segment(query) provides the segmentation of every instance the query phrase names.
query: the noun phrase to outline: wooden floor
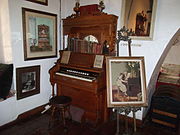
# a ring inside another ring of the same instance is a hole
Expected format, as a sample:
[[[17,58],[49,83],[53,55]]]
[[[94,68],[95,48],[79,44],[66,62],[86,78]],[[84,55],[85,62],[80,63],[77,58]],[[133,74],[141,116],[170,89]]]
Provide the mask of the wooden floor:
[[[115,135],[116,131],[116,120],[113,120],[104,124],[101,126],[96,130],[92,129],[87,125],[83,125],[79,123],[72,121],[74,122],[68,122],[68,130],[69,131],[65,132],[64,131],[61,124],[59,123],[53,125],[50,130],[48,127],[49,118],[49,114],[44,114],[42,115],[34,116],[27,120],[19,122],[15,125],[13,125],[10,127],[0,130],[0,135]],[[147,121],[143,126],[144,127],[139,127],[137,130],[136,135],[179,135],[177,132],[177,131],[158,125],[152,123]],[[120,122],[120,135],[123,135],[124,131],[124,122]],[[129,131],[130,129],[129,135],[132,135],[132,129],[129,124]]]

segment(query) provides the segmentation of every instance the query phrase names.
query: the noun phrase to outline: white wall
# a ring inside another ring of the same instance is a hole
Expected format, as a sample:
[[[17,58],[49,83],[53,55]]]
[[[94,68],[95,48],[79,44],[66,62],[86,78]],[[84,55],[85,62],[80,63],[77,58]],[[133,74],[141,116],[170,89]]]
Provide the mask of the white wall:
[[[168,54],[165,59],[164,62],[164,63],[173,64],[180,65],[180,42],[177,43],[173,46],[171,48],[168,53]],[[180,40],[180,35],[179,38],[178,40]]]
[[[16,100],[16,97],[10,98],[5,101],[0,102],[0,125],[7,123],[15,119],[20,114],[24,112],[32,109],[40,105],[47,103],[50,95],[50,91],[51,87],[49,81],[49,76],[48,71],[53,64],[56,60],[56,58],[35,60],[29,61],[24,61],[23,49],[22,32],[22,14],[21,7],[31,8],[33,9],[40,10],[57,14],[59,14],[59,0],[49,0],[49,6],[45,6],[23,0],[9,0],[10,14],[11,37],[11,41],[13,52],[13,62],[15,68],[24,66],[41,65],[41,90],[40,94],[36,95],[20,100]],[[156,65],[166,46],[172,37],[179,28],[180,24],[180,13],[179,15],[180,9],[179,10],[180,0],[158,0],[156,16],[154,30],[154,36],[152,41],[142,40],[133,40],[133,44],[140,44],[140,46],[132,46],[132,56],[145,56],[146,77],[147,85],[148,85],[150,79],[154,69]],[[115,14],[115,15],[119,16],[118,23],[118,31],[120,28],[121,10],[121,6],[122,0],[104,0],[106,8],[105,8],[104,12],[111,14]],[[73,0],[62,0],[62,19],[72,14],[75,1]],[[96,4],[98,3],[98,0],[83,0],[79,2],[81,5]],[[120,46],[120,55],[127,55],[127,46]],[[142,110],[136,114],[138,119],[142,119]],[[16,82],[15,77],[15,71],[14,74],[14,82]]]
[[[57,14],[58,18],[58,23],[59,21],[60,5],[60,1],[58,0],[49,0],[49,2],[48,6],[46,6],[31,2],[23,0],[9,0],[9,4],[10,26],[10,36],[11,40],[10,42],[12,49],[12,55],[14,67],[14,75],[13,79],[15,87],[16,89],[16,68],[36,65],[40,65],[41,66],[40,79],[40,94],[38,94],[19,100],[16,99],[16,96],[8,99],[4,101],[0,102],[0,126],[16,119],[18,115],[39,106],[47,103],[51,94],[51,86],[49,80],[49,75],[48,71],[54,64],[54,62],[58,59],[56,58],[42,59],[36,60],[24,61],[23,44],[22,20],[22,7],[34,9],[38,10],[52,13]],[[1,0],[0,5],[3,6],[2,0]],[[59,43],[58,41],[58,51],[59,49]],[[58,33],[57,37],[60,37]],[[59,27],[59,22],[58,25]],[[58,32],[59,33],[59,29]]]

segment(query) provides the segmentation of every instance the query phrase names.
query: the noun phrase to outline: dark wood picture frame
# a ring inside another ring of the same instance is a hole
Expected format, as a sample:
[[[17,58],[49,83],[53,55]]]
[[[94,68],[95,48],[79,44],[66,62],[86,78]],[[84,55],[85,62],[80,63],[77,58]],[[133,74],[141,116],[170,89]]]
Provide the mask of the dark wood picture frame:
[[[40,4],[48,6],[48,0],[25,0],[28,1]]]
[[[24,67],[16,68],[16,80],[17,96],[17,100],[30,96],[40,93],[40,65],[36,65],[38,66],[34,66]]]
[[[57,15],[55,14],[39,11],[31,9],[23,8],[22,7],[22,11],[23,29],[23,34],[24,54],[24,60],[31,60],[40,59],[57,57]]]
[[[138,107],[147,106],[147,100],[146,83],[145,72],[144,61],[144,57],[114,57],[108,56],[110,57],[106,57],[106,61],[107,89],[107,106],[109,107],[113,107],[132,106],[136,106]]]

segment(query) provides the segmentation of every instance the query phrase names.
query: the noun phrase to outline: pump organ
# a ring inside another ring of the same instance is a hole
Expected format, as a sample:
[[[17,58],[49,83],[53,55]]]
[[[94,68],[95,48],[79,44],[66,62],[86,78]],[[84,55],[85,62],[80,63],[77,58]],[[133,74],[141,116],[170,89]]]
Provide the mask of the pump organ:
[[[82,121],[89,122],[95,125],[105,122],[108,118],[108,113],[106,103],[106,84],[105,63],[103,62],[102,68],[94,67],[94,62],[97,54],[93,53],[94,54],[76,52],[61,50],[60,53],[60,57],[55,64],[49,71],[50,75],[50,81],[54,90],[55,83],[57,87],[57,95],[66,95],[72,97],[72,105],[80,108],[84,110],[84,113],[82,117]],[[63,20],[63,35],[68,35],[68,38],[72,38],[85,39],[83,38],[89,35],[92,35],[96,37],[100,45],[103,45],[104,41],[107,41],[109,45],[110,54],[114,54],[115,50],[115,42],[117,22],[117,16],[113,15],[110,15],[100,12],[96,14],[90,14],[85,16],[69,17]],[[105,56],[102,53],[101,56]]]

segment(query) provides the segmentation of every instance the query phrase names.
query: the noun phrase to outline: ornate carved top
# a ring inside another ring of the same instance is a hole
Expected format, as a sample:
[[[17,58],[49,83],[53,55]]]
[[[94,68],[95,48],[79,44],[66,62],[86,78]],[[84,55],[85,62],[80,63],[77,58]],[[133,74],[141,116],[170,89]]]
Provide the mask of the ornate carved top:
[[[75,6],[74,9],[74,10],[76,13],[77,14],[73,14],[67,17],[68,18],[74,18],[82,16],[94,15],[98,15],[105,14],[107,13],[103,13],[101,8],[100,5],[96,4],[92,4],[92,5],[81,6],[79,7]]]

